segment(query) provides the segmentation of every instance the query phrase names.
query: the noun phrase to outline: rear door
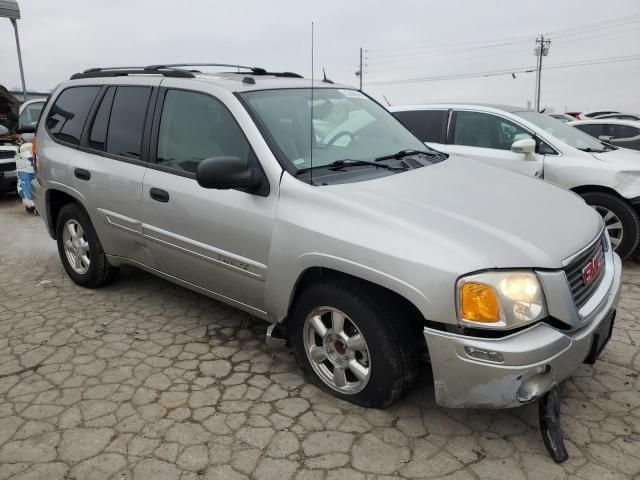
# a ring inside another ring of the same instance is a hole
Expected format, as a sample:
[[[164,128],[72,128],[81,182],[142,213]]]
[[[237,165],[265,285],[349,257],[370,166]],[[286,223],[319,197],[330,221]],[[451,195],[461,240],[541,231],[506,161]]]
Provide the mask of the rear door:
[[[157,263],[157,268],[164,273],[205,290],[210,294],[260,315],[265,304],[264,287],[274,219],[277,202],[277,184],[260,192],[253,193],[237,190],[219,190],[202,188],[195,180],[196,169],[202,160],[215,157],[235,156],[256,167],[260,166],[252,147],[229,109],[221,100],[212,95],[178,88],[181,84],[171,87],[173,80],[166,79],[160,92],[153,129],[152,152],[155,163],[145,176],[142,198],[145,210],[144,232]]]
[[[534,177],[542,177],[544,155],[537,153],[526,155],[511,151],[511,146],[515,141],[523,139],[535,139],[534,134],[511,120],[495,114],[475,111],[459,110],[454,110],[450,123],[446,151],[478,160],[484,163]]]
[[[147,164],[148,148],[142,140],[149,135],[153,104],[152,99],[158,92],[153,86],[160,83],[157,79],[132,79],[129,85],[107,85],[102,87],[83,132],[78,153],[69,160],[69,179],[74,189],[80,192],[106,254],[145,264],[153,264],[151,255],[145,250],[145,243],[142,233],[142,183]]]

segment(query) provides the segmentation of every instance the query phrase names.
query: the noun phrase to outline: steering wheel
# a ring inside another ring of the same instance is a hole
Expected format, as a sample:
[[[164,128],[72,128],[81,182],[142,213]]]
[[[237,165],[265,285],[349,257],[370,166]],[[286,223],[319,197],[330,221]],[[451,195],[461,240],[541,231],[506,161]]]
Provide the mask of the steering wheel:
[[[344,136],[348,136],[350,137],[350,141],[353,141],[355,137],[354,136],[351,132],[345,130],[338,133],[331,137],[329,141],[327,141],[326,145],[330,146],[334,144],[335,144],[336,141]]]

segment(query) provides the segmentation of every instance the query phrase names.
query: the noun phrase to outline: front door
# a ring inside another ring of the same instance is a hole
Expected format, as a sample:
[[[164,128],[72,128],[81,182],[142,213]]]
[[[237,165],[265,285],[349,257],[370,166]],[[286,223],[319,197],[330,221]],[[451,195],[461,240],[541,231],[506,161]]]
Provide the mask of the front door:
[[[454,112],[449,133],[449,141],[446,147],[447,152],[475,159],[487,164],[530,176],[542,178],[543,174],[543,162],[544,156],[537,153],[526,154],[511,152],[511,146],[515,141],[523,139],[532,139],[533,135],[529,131],[509,120],[495,114],[473,111],[458,110]]]
[[[198,185],[195,179],[196,168],[202,160],[215,157],[233,156],[258,166],[258,162],[252,148],[232,114],[219,99],[203,93],[167,88],[161,89],[157,107],[159,114],[157,130],[156,163],[145,175],[142,197],[145,208],[144,234],[148,241],[159,270],[167,274],[206,290],[225,300],[258,313],[264,308],[264,289],[273,224],[277,202],[277,185],[272,185],[270,192],[250,193],[242,191],[206,189]]]

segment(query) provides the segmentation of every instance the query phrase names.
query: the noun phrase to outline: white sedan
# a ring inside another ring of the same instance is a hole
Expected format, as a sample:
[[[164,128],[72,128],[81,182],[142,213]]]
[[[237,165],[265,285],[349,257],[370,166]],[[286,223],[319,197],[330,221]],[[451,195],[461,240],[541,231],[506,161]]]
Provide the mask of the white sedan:
[[[490,165],[537,177],[571,190],[581,196],[602,215],[614,247],[623,259],[635,252],[640,240],[640,152],[616,147],[592,137],[548,115],[516,107],[466,104],[431,104],[390,107],[395,116],[421,140],[437,150],[469,157]],[[567,218],[567,228],[571,228],[572,219]],[[518,199],[504,199],[507,203]]]

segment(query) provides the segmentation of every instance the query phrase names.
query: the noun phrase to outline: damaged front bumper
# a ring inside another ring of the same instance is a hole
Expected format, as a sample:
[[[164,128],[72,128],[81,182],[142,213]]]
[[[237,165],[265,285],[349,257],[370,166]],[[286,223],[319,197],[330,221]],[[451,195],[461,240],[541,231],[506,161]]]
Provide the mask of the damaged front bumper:
[[[502,338],[479,338],[428,328],[423,329],[428,348],[433,372],[436,401],[439,405],[452,408],[502,408],[517,407],[536,400],[573,373],[580,364],[594,360],[609,338],[617,304],[619,299],[621,279],[621,261],[617,255],[613,255],[613,277],[606,295],[581,328],[571,331],[562,331],[542,322]]]

